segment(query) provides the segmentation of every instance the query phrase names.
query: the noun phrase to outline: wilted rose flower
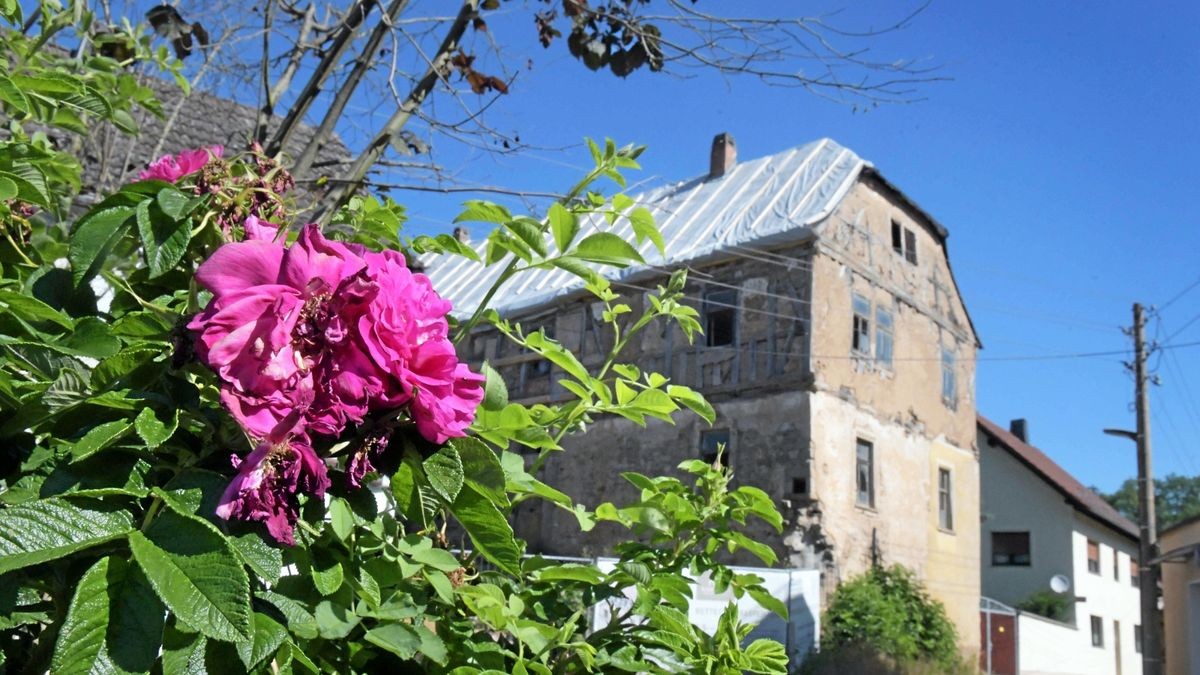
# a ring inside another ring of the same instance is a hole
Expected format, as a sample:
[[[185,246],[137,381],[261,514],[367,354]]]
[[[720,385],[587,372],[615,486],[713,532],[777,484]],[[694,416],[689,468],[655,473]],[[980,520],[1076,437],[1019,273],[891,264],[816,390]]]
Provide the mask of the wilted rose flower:
[[[263,442],[244,460],[234,456],[232,462],[238,473],[222,495],[216,513],[223,519],[237,519],[264,522],[270,534],[279,542],[288,545],[294,545],[293,528],[299,514],[298,494],[303,493],[321,497],[329,486],[326,467],[310,446],[296,438],[276,443]]]
[[[155,179],[173,183],[200,170],[212,159],[221,159],[223,152],[223,146],[216,145],[207,147],[184,151],[175,156],[165,155],[154,161],[144,170],[139,173],[138,180],[144,180]]]
[[[191,320],[188,327],[197,335],[196,352],[200,359],[217,372],[222,381],[222,400],[242,426],[255,437],[279,439],[296,430],[314,401],[318,387],[313,375],[327,347],[345,339],[346,329],[330,304],[345,275],[362,266],[361,258],[344,245],[326,240],[312,227],[287,251],[282,244],[257,238],[222,246],[197,269],[196,279],[215,296],[206,309]]]

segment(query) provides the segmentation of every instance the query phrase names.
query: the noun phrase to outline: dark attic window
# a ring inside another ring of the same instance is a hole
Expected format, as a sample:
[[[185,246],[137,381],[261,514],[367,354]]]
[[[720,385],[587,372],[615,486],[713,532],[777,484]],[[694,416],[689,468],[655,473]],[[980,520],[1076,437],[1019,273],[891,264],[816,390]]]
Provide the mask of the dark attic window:
[[[730,466],[731,453],[730,442],[730,433],[728,429],[714,429],[702,432],[700,442],[700,455],[702,460],[710,464],[716,461],[719,448],[724,448],[721,457],[723,466]]]
[[[711,347],[733,345],[735,341],[737,314],[737,292],[733,290],[708,291],[704,297],[703,308],[703,322],[705,333],[706,345]]]

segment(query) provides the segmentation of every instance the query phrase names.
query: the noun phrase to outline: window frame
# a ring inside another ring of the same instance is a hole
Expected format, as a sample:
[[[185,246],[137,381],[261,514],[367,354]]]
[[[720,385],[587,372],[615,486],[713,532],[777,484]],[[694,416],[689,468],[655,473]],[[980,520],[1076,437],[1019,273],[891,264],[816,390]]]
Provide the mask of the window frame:
[[[943,532],[955,533],[954,525],[953,471],[950,467],[938,466],[938,526]],[[946,481],[943,487],[943,477]]]
[[[1104,638],[1104,626],[1102,618],[1092,614],[1090,618],[1091,636],[1092,647],[1105,649]]]
[[[917,244],[916,233],[913,229],[903,225],[897,219],[891,219],[891,230],[892,250],[911,265],[918,266]]]
[[[958,400],[957,373],[957,351],[955,346],[942,345],[941,350],[942,402],[951,409],[956,409]]]
[[[874,510],[876,503],[875,476],[874,472],[875,464],[874,442],[857,436],[856,440],[855,465],[855,491],[856,495],[855,502],[856,506]],[[864,475],[866,486],[865,493],[862,485]],[[865,460],[862,455],[865,448],[866,454]],[[863,470],[865,465],[865,475]]]
[[[1087,569],[1089,573],[1099,576],[1101,575],[1100,550],[1100,543],[1090,539],[1086,539],[1087,565]],[[1092,556],[1093,549],[1095,552],[1095,557]]]
[[[701,315],[706,347],[728,347],[735,346],[738,341],[739,305],[739,290],[721,287],[706,289],[702,297]],[[714,330],[713,323],[718,320],[728,320],[728,331],[720,331]],[[718,334],[728,336],[728,341],[716,342]]]
[[[857,293],[852,293],[852,324],[851,353],[869,358],[872,356],[871,324],[872,318],[872,303],[867,297]]]
[[[1032,567],[1032,539],[1030,531],[992,531],[991,536],[991,567]],[[1013,538],[1008,541],[1014,541],[1019,537],[1024,537],[1024,559],[1023,563],[1019,559],[1022,554],[1019,551],[1015,553],[1009,551],[1005,551],[1006,561],[1002,562],[997,562],[997,536]]]
[[[1134,588],[1141,588],[1140,579],[1141,570],[1138,561],[1131,556],[1130,559],[1130,585]]]
[[[892,310],[881,305],[875,305],[875,336],[874,345],[876,362],[889,368],[893,367],[895,339],[894,320],[895,316]],[[886,350],[884,346],[884,338],[886,338]]]
[[[1142,653],[1143,633],[1141,624],[1133,624],[1133,640],[1135,653],[1140,654]]]

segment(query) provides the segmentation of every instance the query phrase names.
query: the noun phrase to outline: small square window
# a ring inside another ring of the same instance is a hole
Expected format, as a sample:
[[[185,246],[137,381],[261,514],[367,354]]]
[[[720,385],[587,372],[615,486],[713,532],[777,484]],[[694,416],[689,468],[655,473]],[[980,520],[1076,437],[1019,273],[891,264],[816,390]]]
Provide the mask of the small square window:
[[[1087,564],[1088,572],[1094,574],[1100,575],[1100,546],[1098,542],[1087,540]]]
[[[728,429],[714,429],[702,432],[700,442],[701,459],[710,464],[716,462],[719,450],[723,449],[721,453],[721,464],[726,467],[731,466],[730,433]]]
[[[1113,557],[1113,579],[1119,581],[1120,579],[1120,568],[1119,561],[1120,557],[1117,551],[1114,548]]]
[[[1142,643],[1143,637],[1142,632],[1142,628],[1140,624],[1134,624],[1134,644],[1135,652],[1139,654],[1142,653]]]
[[[949,531],[953,531],[954,527],[953,516],[953,504],[952,475],[950,470],[946,468],[938,468],[938,494],[939,516],[939,527],[944,530]]]
[[[1137,560],[1130,558],[1130,578],[1131,586],[1135,588],[1140,588],[1140,568]]]
[[[707,291],[702,307],[706,346],[723,346],[734,345],[736,338],[737,304],[737,291],[733,290]]]
[[[1091,626],[1091,638],[1092,646],[1102,648],[1104,647],[1103,629],[1103,622],[1101,618],[1096,616],[1091,616],[1090,622]]]
[[[874,507],[875,503],[874,499],[875,495],[873,473],[873,444],[858,438],[856,445],[856,503],[861,506]]]
[[[792,494],[799,495],[808,495],[808,479],[805,477],[794,477],[792,480]]]
[[[992,532],[992,566],[1029,566],[1031,563],[1030,532]]]
[[[917,249],[916,236],[914,231],[904,227],[898,222],[894,220],[891,223],[891,237],[893,250],[896,254],[901,256],[909,263],[913,265],[917,265]]]

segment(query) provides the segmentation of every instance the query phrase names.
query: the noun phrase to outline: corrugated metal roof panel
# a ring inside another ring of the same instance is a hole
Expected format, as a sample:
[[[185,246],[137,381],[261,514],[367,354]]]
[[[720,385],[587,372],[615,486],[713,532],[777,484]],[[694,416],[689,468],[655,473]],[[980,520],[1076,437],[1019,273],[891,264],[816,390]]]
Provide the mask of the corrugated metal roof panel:
[[[594,266],[609,279],[623,280],[653,267],[670,266],[706,257],[728,247],[750,245],[765,240],[776,241],[807,236],[809,229],[829,215],[869,163],[831,139],[822,139],[781,153],[739,164],[724,176],[713,180],[705,176],[656,188],[634,197],[636,203],[651,210],[667,244],[665,258],[648,241],[638,248],[647,263],[623,269]],[[504,265],[488,268],[460,257],[427,255],[420,258],[439,293],[453,302],[455,316],[470,315],[499,275]],[[582,288],[582,281],[561,269],[525,272],[507,282],[492,301],[492,308],[506,315],[532,308]],[[593,231],[610,231],[632,242],[634,232],[624,218],[611,228],[599,216],[581,224],[580,238]],[[475,247],[482,257],[487,241],[479,241]]]

